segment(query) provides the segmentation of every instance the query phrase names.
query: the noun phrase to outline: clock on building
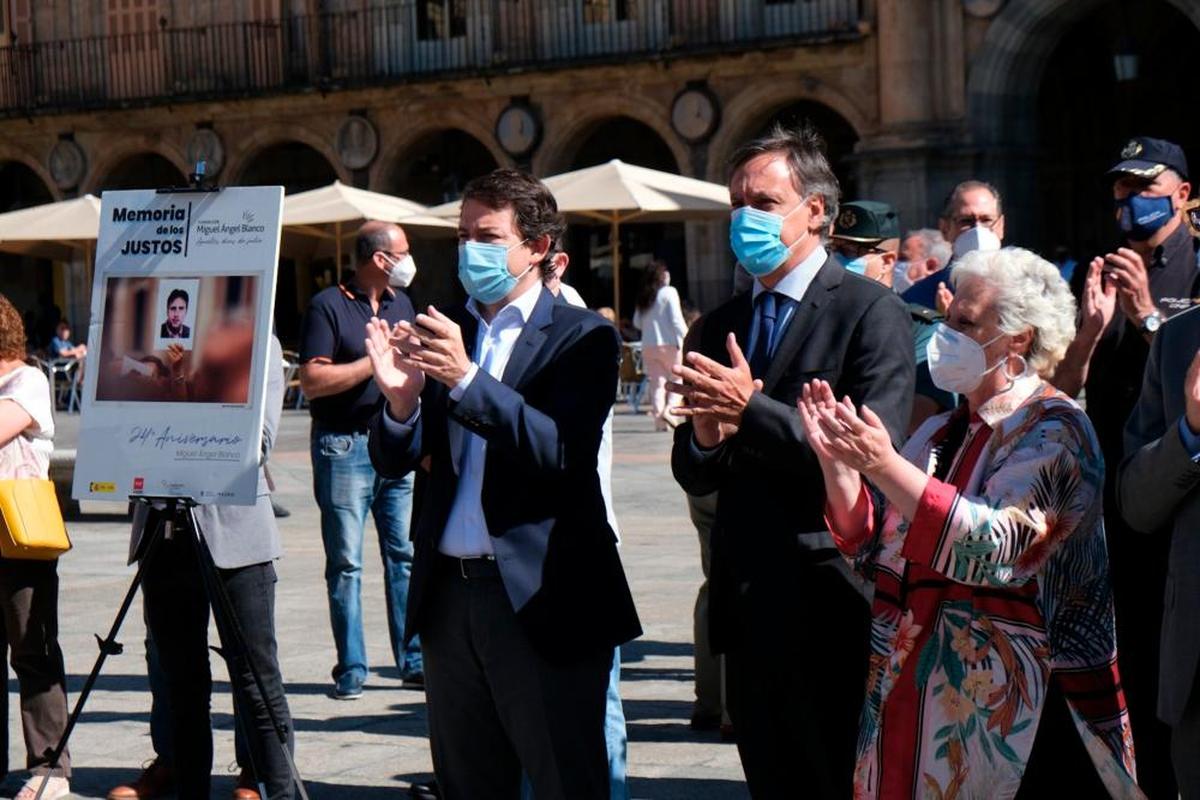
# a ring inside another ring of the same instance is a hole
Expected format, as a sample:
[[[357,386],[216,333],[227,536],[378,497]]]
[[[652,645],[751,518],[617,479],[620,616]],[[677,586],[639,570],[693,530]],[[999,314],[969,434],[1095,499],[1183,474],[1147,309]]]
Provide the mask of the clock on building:
[[[523,103],[513,102],[500,113],[495,126],[495,135],[502,148],[512,157],[519,158],[526,156],[534,150],[540,141],[542,130],[538,116],[532,107]]]
[[[705,85],[691,85],[677,94],[672,104],[671,119],[672,127],[684,139],[693,143],[705,140],[715,131],[719,122],[719,108],[717,98]]]

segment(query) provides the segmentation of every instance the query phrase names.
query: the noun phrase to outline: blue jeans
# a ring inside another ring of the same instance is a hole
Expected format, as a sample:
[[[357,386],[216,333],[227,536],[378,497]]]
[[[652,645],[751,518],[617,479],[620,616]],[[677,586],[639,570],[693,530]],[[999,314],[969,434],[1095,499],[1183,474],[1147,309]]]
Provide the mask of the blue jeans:
[[[607,689],[605,724],[605,739],[608,755],[610,791],[610,800],[629,800],[630,796],[627,784],[626,772],[627,758],[627,739],[626,722],[619,690],[621,666],[620,647],[614,649],[614,658]],[[521,800],[534,800],[531,783],[527,775],[522,775]]]
[[[404,642],[406,608],[414,549],[409,534],[414,476],[410,475],[398,480],[380,478],[369,460],[366,433],[341,433],[324,430],[314,422],[311,434],[314,492],[321,515],[321,527],[326,559],[325,572],[332,628],[338,657],[332,673],[335,680],[352,671],[365,681],[368,666],[363,631],[360,591],[364,532],[368,510],[374,516],[383,564],[388,626],[395,663],[403,678],[423,672],[419,641],[415,637],[406,649]]]

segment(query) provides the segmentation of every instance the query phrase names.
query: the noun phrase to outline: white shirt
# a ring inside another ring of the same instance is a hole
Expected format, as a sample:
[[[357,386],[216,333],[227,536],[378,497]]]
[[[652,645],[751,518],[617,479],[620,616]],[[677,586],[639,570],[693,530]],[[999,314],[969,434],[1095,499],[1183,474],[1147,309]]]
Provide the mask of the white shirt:
[[[455,557],[478,557],[495,553],[483,513],[481,496],[487,444],[485,439],[468,431],[451,418],[448,429],[453,466],[459,477],[456,493],[439,547],[441,553]],[[478,321],[475,348],[475,360],[462,380],[450,392],[450,399],[457,402],[461,398],[481,368],[496,380],[501,378],[517,340],[541,293],[542,285],[538,283],[500,310],[489,324],[483,319],[474,301],[467,302],[467,309]],[[465,472],[462,464],[465,455],[467,462]]]
[[[664,345],[680,347],[687,332],[687,327],[682,314],[680,299],[677,290],[668,284],[659,288],[653,301],[649,307],[636,309],[632,322],[641,332],[641,342],[643,346],[653,346]]]
[[[613,426],[613,412],[611,408],[602,431],[602,437],[597,456],[597,469],[608,522],[619,542],[620,536],[612,498],[611,477],[613,452],[612,448]],[[568,284],[560,283],[560,294],[568,304],[581,308],[587,308],[586,304],[576,290]]]

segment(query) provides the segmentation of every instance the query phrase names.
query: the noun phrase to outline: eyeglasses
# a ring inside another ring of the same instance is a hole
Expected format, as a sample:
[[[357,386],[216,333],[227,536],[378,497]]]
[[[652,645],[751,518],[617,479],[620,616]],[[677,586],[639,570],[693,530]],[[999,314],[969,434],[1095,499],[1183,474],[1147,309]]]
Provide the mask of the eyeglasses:
[[[377,253],[381,253],[388,257],[389,259],[397,261],[403,260],[409,253],[394,253],[389,251],[381,250],[377,251]]]
[[[965,230],[977,226],[982,226],[990,230],[997,224],[1000,218],[999,216],[981,215],[965,215],[952,218],[953,223],[959,230]]]
[[[879,242],[872,243],[862,243],[835,239],[830,242],[830,247],[834,252],[838,253],[847,258],[852,259],[874,254],[885,254],[887,251],[878,247]]]

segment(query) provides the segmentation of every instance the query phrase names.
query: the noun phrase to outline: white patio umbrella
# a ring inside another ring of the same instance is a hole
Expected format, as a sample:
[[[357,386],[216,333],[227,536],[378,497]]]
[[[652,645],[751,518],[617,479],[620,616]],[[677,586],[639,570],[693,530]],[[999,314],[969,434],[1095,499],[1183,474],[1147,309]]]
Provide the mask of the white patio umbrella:
[[[731,208],[728,190],[725,186],[627,163],[615,158],[607,163],[549,177],[543,180],[554,195],[560,211],[573,220],[597,221],[609,224],[612,250],[614,293],[614,310],[620,320],[620,259],[619,229],[622,224],[633,222],[673,222],[723,218],[729,215]],[[428,213],[445,218],[457,218],[460,206],[459,200],[430,208]]]
[[[58,261],[68,261],[82,254],[90,286],[93,257],[100,221],[100,200],[92,194],[80,197],[17,210],[0,214],[0,252],[4,252]]]
[[[0,251],[55,260],[67,260],[78,251],[92,248],[97,238],[100,218],[100,199],[87,193],[81,197],[40,205],[0,214]]]
[[[360,189],[336,181],[330,185],[309,191],[285,196],[283,207],[283,224],[285,233],[297,233],[333,243],[336,254],[337,274],[340,281],[342,261],[342,246],[345,239],[355,234],[358,223],[368,220],[377,220],[399,223],[408,231],[415,230],[430,234],[451,235],[456,229],[456,223],[430,214],[424,205],[391,195]]]

